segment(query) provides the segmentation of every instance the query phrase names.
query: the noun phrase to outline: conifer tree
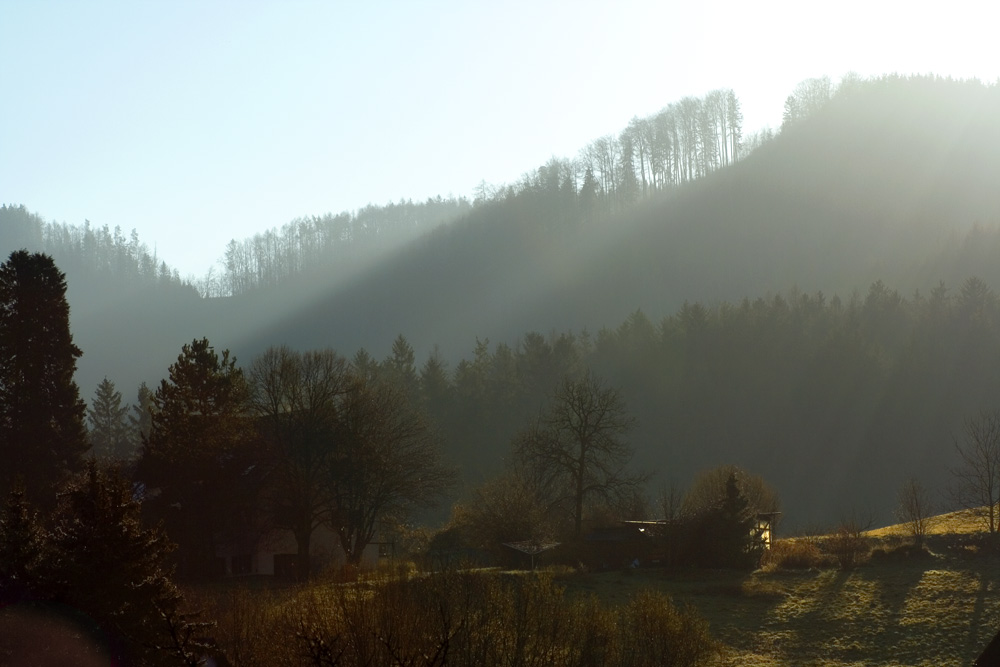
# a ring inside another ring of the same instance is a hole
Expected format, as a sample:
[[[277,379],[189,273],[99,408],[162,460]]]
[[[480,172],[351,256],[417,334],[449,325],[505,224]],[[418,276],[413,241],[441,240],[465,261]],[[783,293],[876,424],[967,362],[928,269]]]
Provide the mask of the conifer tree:
[[[391,381],[403,389],[408,398],[412,401],[416,401],[418,397],[419,381],[415,365],[415,353],[412,346],[403,335],[399,334],[393,343],[390,354],[383,363],[382,367],[388,375]]]
[[[145,440],[137,466],[137,477],[151,493],[147,508],[151,517],[164,521],[168,535],[179,544],[179,554],[186,574],[205,575],[214,572],[216,547],[222,533],[240,534],[253,504],[246,496],[254,492],[254,482],[260,470],[252,448],[255,441],[247,414],[247,395],[243,374],[227,350],[218,355],[205,338],[184,345],[176,362],[169,369],[169,378],[162,381],[154,396],[150,434]]]
[[[122,461],[133,457],[135,440],[129,427],[128,419],[129,407],[122,404],[122,396],[113,383],[106,376],[98,386],[92,404],[87,412],[89,427],[89,436],[94,455]]]
[[[44,508],[54,505],[54,490],[68,474],[80,469],[88,446],[83,422],[85,407],[73,378],[80,349],[74,344],[70,330],[65,276],[47,255],[20,250],[13,253],[0,267],[0,461],[0,493],[6,494],[18,478],[24,480],[29,498]]]
[[[739,476],[733,469],[726,479],[724,492],[712,506],[689,518],[695,552],[693,557],[699,565],[716,567],[739,568],[753,567],[758,562],[764,545],[761,537],[754,531],[756,515],[741,487]]]
[[[65,488],[53,518],[52,530],[47,534],[47,557],[43,570],[50,599],[83,612],[107,639],[113,664],[149,665],[172,664],[198,665],[208,648],[203,636],[208,624],[197,622],[182,609],[183,597],[171,580],[167,557],[173,547],[161,529],[143,527],[139,503],[134,499],[132,485],[116,471],[101,471],[92,460],[85,473]]]

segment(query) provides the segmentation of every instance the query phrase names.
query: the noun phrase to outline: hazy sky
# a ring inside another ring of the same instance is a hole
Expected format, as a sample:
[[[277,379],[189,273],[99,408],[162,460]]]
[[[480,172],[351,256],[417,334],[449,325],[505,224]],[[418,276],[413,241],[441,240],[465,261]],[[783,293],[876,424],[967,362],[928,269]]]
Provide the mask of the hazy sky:
[[[227,242],[306,216],[413,198],[471,195],[477,182],[508,183],[553,157],[572,157],[593,138],[622,130],[632,116],[646,116],[682,97],[730,86],[742,101],[746,130],[779,125],[784,98],[800,80],[821,75],[927,73],[996,80],[1000,74],[990,3],[934,3],[935,12],[917,10],[923,3],[838,2],[825,4],[800,2],[526,1],[297,2],[0,0],[0,84],[0,202],[24,205],[47,220],[136,228],[145,242],[183,275],[201,276],[223,254]]]

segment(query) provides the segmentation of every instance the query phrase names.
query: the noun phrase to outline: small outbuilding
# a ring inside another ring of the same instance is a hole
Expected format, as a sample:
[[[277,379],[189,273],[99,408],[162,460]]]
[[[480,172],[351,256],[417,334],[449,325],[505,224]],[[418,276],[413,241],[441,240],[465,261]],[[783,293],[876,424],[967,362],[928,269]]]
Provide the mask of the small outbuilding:
[[[753,536],[762,540],[765,549],[770,549],[772,545],[773,534],[781,514],[781,512],[763,512],[756,515],[756,521],[753,529]]]

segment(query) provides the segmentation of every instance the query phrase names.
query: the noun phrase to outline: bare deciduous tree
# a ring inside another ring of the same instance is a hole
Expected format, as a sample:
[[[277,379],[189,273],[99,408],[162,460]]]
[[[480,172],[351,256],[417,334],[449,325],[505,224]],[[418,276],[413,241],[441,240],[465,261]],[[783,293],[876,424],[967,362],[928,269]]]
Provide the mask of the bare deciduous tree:
[[[660,488],[657,498],[657,508],[660,513],[660,518],[667,521],[671,521],[679,518],[681,514],[681,510],[685,494],[675,483],[671,483]]]
[[[866,534],[872,527],[874,523],[873,517],[867,513],[859,515],[855,509],[849,517],[841,519],[837,528],[833,534],[826,539],[826,548],[837,560],[842,569],[847,570],[852,569],[867,559],[870,554],[870,544]]]
[[[443,464],[438,437],[422,413],[415,409],[399,386],[383,381],[353,377],[340,405],[335,445],[337,453],[331,491],[331,522],[338,535],[348,562],[355,565],[359,563],[364,549],[375,537],[381,522],[403,522],[415,508],[432,506],[454,482],[454,471]]]
[[[313,533],[328,517],[332,469],[335,458],[334,436],[339,404],[347,390],[346,361],[331,350],[300,353],[283,346],[270,348],[254,360],[249,369],[250,401],[266,444],[267,483],[264,495],[266,511],[273,526],[291,530],[297,542],[297,576],[303,581],[310,573],[310,544]]]
[[[905,481],[898,493],[898,504],[896,510],[896,516],[907,528],[918,546],[921,546],[932,522],[932,504],[926,490],[920,482],[915,479],[911,478]]]
[[[965,438],[961,442],[956,439],[955,446],[961,464],[952,470],[955,477],[955,484],[952,490],[952,497],[960,506],[976,513],[982,520],[990,535],[995,535],[1000,527],[998,516],[998,504],[1000,500],[1000,410],[981,411],[976,417],[966,419],[964,427]]]
[[[542,490],[537,488],[523,471],[512,469],[474,489],[468,502],[459,507],[461,522],[479,547],[497,551],[503,543],[519,541],[543,541],[551,537],[552,531],[546,516]]]
[[[627,498],[647,477],[626,470],[634,451],[621,437],[631,428],[633,422],[618,391],[605,385],[601,380],[589,373],[580,379],[565,379],[554,395],[549,407],[528,430],[520,434],[515,444],[517,455],[551,494],[553,507],[563,507],[573,519],[574,535],[581,536],[584,510],[588,500],[595,497],[612,504]]]

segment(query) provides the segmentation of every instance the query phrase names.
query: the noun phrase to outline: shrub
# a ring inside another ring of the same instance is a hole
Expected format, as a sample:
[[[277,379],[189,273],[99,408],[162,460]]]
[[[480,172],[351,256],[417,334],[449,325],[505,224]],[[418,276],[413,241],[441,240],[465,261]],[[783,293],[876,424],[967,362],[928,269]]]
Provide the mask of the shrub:
[[[871,553],[872,560],[885,561],[891,561],[895,562],[929,558],[933,556],[922,542],[921,543],[892,545],[887,545],[876,548]]]
[[[825,546],[828,552],[835,558],[841,569],[849,570],[867,561],[871,551],[869,541],[864,535],[864,530],[855,521],[847,521],[841,523],[836,532],[825,540]]]
[[[707,623],[691,610],[681,610],[674,606],[668,597],[660,593],[645,591],[635,596],[622,611],[620,625],[620,659],[617,664],[632,667],[693,667],[708,662],[720,648],[709,636]]]
[[[216,623],[214,637],[218,646],[233,664],[242,667],[259,667],[278,664],[270,653],[274,644],[283,640],[278,611],[280,607],[275,593],[266,589],[253,589],[240,585],[206,591],[188,592],[187,596],[197,603]]]
[[[295,633],[299,656],[312,665],[482,665],[509,664],[527,667],[558,664],[570,667],[605,664],[692,667],[705,663],[718,648],[708,635],[707,624],[691,611],[676,609],[665,595],[642,593],[618,611],[603,608],[594,598],[568,600],[549,574],[505,575],[491,573],[451,571],[413,579],[395,577],[327,590],[331,597],[324,611],[301,621]]]
[[[810,539],[796,539],[794,540],[781,540],[774,542],[769,550],[765,551],[761,563],[762,568],[768,570],[798,570],[824,567],[830,565],[830,557],[823,554],[816,542]]]

